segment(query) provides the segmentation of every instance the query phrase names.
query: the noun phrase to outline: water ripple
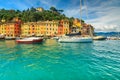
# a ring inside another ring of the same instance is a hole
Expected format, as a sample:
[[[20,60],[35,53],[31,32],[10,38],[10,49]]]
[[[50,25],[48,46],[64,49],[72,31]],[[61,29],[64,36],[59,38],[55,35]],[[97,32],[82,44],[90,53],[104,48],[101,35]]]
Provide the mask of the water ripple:
[[[95,41],[92,43],[58,43],[57,41],[53,40],[47,40],[41,44],[16,44],[15,41],[0,41],[0,80],[29,80],[27,79],[32,80],[119,80],[120,78],[120,52],[119,48],[120,46],[120,42],[118,41]]]

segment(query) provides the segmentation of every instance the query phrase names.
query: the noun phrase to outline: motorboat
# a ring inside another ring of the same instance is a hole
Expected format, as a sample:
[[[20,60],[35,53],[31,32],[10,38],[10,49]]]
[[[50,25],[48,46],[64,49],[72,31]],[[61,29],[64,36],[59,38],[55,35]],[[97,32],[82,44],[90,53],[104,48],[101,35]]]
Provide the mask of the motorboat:
[[[58,40],[60,38],[58,37],[53,37],[50,39]]]
[[[43,38],[37,37],[28,37],[30,38],[25,38],[16,40],[17,43],[23,43],[27,44],[36,43],[41,43],[43,40]]]
[[[81,37],[83,36],[79,37],[75,37],[77,36],[69,37],[70,36],[66,37],[63,37],[59,38],[58,42],[59,40],[59,42],[72,43],[88,43],[93,41],[94,40],[90,37]]]
[[[103,36],[95,36],[94,35],[93,40],[103,40],[107,39],[107,37]]]
[[[5,39],[5,35],[4,34],[0,34],[0,39]]]
[[[15,40],[17,38],[13,37],[7,37],[6,35],[5,40]]]

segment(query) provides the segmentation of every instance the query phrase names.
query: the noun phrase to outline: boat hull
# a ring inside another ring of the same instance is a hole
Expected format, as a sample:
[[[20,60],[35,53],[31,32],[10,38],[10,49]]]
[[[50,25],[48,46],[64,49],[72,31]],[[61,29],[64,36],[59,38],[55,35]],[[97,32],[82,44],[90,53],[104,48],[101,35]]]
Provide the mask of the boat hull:
[[[40,43],[44,40],[42,39],[39,39],[35,40],[16,40],[17,43],[30,44],[36,43]]]
[[[107,38],[108,37],[100,36],[96,36],[92,38],[94,39],[92,40],[106,40]]]
[[[64,43],[64,42],[67,43],[88,43],[93,41],[92,38],[61,38],[57,41]]]
[[[5,40],[15,40],[17,38],[11,37],[5,37]]]

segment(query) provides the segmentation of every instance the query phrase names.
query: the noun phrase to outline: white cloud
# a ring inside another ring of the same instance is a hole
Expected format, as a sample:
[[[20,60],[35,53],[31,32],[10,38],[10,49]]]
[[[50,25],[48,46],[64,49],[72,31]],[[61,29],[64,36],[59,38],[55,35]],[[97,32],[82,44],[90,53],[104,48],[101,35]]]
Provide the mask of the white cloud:
[[[116,32],[120,31],[120,29],[119,31],[120,25],[111,25],[99,24],[92,24],[94,27],[96,32],[97,31],[103,31],[107,32],[114,31],[118,31]]]
[[[87,6],[89,14],[88,12],[88,20],[87,18],[87,14],[86,16],[87,12],[86,9],[86,5],[83,5],[82,8],[82,19],[86,20],[84,21],[91,24],[95,27],[96,32],[97,31],[120,31],[120,24],[119,26],[120,20],[120,13],[119,9],[120,11],[120,6],[118,6],[120,2],[119,0],[107,0],[109,1],[105,0],[107,1],[96,0],[93,4],[93,0],[90,4],[89,2],[89,6]],[[69,17],[80,17],[80,7],[78,4],[78,6],[67,8],[66,9],[64,13]],[[72,3],[71,5],[75,4],[76,3]],[[92,8],[91,6],[92,4]]]
[[[66,16],[71,17],[75,16],[73,17],[78,17],[80,14],[80,9],[78,8],[74,8],[70,9],[71,8],[67,9],[63,12],[67,15]]]
[[[120,5],[120,0],[81,0],[83,1],[87,1],[88,15],[88,20],[87,18],[87,14],[86,16],[87,11],[86,10],[86,6],[84,2],[84,5],[82,7],[82,19],[84,19],[86,23],[92,24],[95,28],[96,31],[120,31],[120,7],[119,3]],[[12,8],[19,9],[21,10],[29,8],[33,6],[34,7],[39,7],[39,6],[44,8],[47,9],[51,7],[52,6],[56,7],[57,8],[62,8],[64,10],[64,14],[69,17],[74,17],[79,18],[80,16],[80,0],[71,0],[67,1],[69,0],[63,1],[65,0],[34,0],[36,1],[32,0],[26,0],[23,2],[20,0],[15,1],[11,0],[10,1],[2,3],[2,0],[1,2],[2,4],[0,6],[1,8],[5,6],[5,7],[9,9]],[[64,5],[61,4],[63,3]]]
[[[68,8],[63,12],[67,15],[65,16],[71,17],[75,17],[76,18],[80,17],[80,10],[80,6],[76,6],[74,7]],[[82,9],[82,13],[81,11],[82,14],[86,14],[85,10],[86,8],[86,6],[83,6]],[[84,16],[82,15],[81,15],[82,17]]]
[[[87,20],[85,21],[93,25],[94,26],[96,31],[100,31],[98,30],[103,31],[120,31],[120,24],[119,26],[120,20],[120,13],[119,9],[120,11],[120,6],[116,6],[116,4],[115,6],[116,0],[114,4],[114,1],[112,0],[107,3],[101,3],[101,5],[97,7],[94,8],[90,7],[90,12],[94,12],[94,13],[89,15],[93,16],[94,14],[95,18]]]

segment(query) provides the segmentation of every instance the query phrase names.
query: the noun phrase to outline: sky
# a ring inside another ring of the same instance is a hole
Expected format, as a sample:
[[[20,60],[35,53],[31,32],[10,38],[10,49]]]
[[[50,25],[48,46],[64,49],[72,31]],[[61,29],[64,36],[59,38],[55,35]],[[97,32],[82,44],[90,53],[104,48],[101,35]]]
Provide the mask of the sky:
[[[57,8],[55,9],[61,9],[65,11],[62,13],[69,17],[73,17],[81,19],[82,18],[85,22],[94,26],[96,32],[97,31],[120,31],[120,0],[81,0],[81,11],[80,8],[80,0],[3,0],[5,1],[1,0],[0,1],[0,9],[4,8],[7,9],[23,10],[33,7],[37,8],[38,7],[42,7],[46,10],[47,10],[52,6]],[[83,17],[80,17],[80,11],[82,15],[81,16]]]

